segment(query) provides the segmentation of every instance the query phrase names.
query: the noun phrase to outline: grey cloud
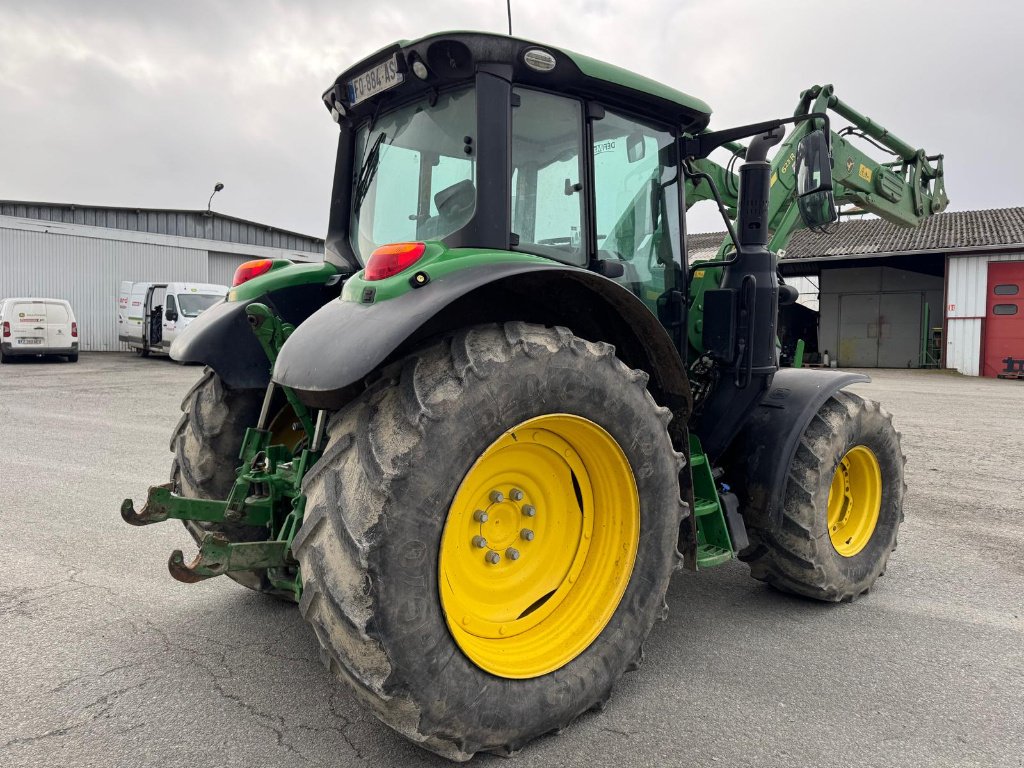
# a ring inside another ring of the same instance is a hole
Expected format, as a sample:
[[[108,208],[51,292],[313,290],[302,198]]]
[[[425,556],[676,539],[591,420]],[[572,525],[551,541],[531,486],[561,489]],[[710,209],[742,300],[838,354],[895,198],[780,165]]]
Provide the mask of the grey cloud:
[[[341,69],[387,43],[446,28],[505,29],[504,2],[418,2],[192,2],[170,3],[38,0],[30,4],[3,0],[0,10],[0,197],[139,206],[202,207],[214,180],[227,183],[216,203],[224,212],[314,234],[325,230],[336,132],[318,97]],[[947,154],[948,189],[955,209],[1021,205],[1019,153],[1011,150],[1024,110],[1018,87],[1022,56],[1016,36],[1024,21],[1024,7],[1012,3],[910,2],[821,3],[817,2],[729,3],[706,0],[614,3],[597,0],[529,2],[512,2],[516,35],[570,48],[638,71],[703,98],[715,108],[715,127],[791,113],[800,90],[816,82],[834,82],[839,95],[913,143]],[[712,209],[698,205],[689,221],[694,231],[720,227]]]

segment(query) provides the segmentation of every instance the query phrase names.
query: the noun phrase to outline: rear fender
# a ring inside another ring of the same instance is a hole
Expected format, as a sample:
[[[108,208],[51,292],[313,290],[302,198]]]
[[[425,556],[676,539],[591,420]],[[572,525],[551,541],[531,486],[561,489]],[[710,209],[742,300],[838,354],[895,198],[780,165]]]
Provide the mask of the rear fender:
[[[775,530],[781,521],[789,468],[794,458],[802,435],[821,406],[836,392],[853,383],[871,381],[865,374],[826,370],[785,368],[777,371],[769,390],[759,405],[753,410],[722,459],[726,481],[732,484],[741,501],[741,511],[746,524],[767,531]]]
[[[625,363],[649,373],[651,393],[685,422],[689,412],[690,395],[685,368],[672,338],[646,306],[625,288],[593,272],[532,257],[527,260],[513,258],[508,261],[474,265],[432,276],[426,268],[412,275],[403,273],[401,280],[415,285],[416,275],[426,273],[428,279],[420,286],[392,296],[356,276],[339,300],[327,303],[292,334],[281,350],[272,376],[277,383],[294,389],[310,408],[339,408],[351,394],[347,388],[359,382],[389,360],[396,359],[417,343],[459,328],[491,322],[521,321],[565,326],[584,339],[612,343]]]
[[[250,328],[245,309],[250,304],[256,302],[265,304],[288,323],[298,325],[331,299],[337,297],[341,288],[338,269],[330,264],[296,264],[274,270],[231,290],[227,300],[200,314],[173,342],[170,351],[171,357],[179,362],[208,365],[218,374],[227,386],[233,389],[265,389],[270,380],[270,364],[264,351]]]

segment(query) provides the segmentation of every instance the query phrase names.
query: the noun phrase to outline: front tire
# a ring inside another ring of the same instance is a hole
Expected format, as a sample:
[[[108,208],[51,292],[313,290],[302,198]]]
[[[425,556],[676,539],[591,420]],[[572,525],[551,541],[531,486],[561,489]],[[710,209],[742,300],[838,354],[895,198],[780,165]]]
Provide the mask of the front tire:
[[[851,601],[868,592],[878,577],[884,573],[890,553],[896,548],[898,531],[903,515],[905,458],[891,416],[876,402],[840,390],[821,407],[804,432],[788,474],[781,525],[772,531],[750,528],[751,545],[741,556],[750,566],[752,576],[780,590],[828,602]]]
[[[564,329],[513,323],[464,330],[389,367],[372,387],[331,418],[327,451],[306,477],[307,515],[293,546],[305,584],[300,607],[320,641],[326,663],[383,722],[425,748],[451,759],[465,760],[480,751],[510,754],[540,735],[563,728],[587,710],[603,704],[618,677],[641,657],[643,643],[655,620],[665,615],[664,597],[676,559],[675,543],[683,510],[677,479],[683,456],[673,451],[666,427],[670,413],[656,405],[645,388],[647,375],[626,368],[609,345],[585,342]],[[574,578],[569,556],[546,574],[531,546],[557,535],[587,556]],[[525,608],[503,602],[518,573],[525,603],[534,597],[528,590],[552,590]],[[559,627],[574,620],[584,647],[562,645]],[[463,634],[491,621],[473,637],[488,639],[483,650]],[[590,545],[582,544],[589,514],[597,521]],[[537,619],[530,644],[516,640],[531,631],[516,622]],[[600,569],[599,564],[624,561],[633,551],[631,568]],[[520,526],[535,528],[537,540],[516,540]],[[474,519],[474,506],[488,509],[491,520]],[[479,589],[450,592],[477,579]],[[575,598],[577,610],[558,612]],[[534,584],[535,579],[551,579],[549,588]],[[614,530],[601,541],[598,527]],[[636,489],[616,496],[614,486]],[[535,517],[526,508],[536,496]],[[483,545],[471,535],[487,534]]]

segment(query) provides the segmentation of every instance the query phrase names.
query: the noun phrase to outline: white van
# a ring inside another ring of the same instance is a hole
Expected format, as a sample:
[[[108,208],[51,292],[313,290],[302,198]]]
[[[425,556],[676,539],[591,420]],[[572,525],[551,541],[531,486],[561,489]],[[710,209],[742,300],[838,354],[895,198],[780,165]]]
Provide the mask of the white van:
[[[48,298],[9,298],[0,301],[0,362],[9,363],[15,357],[50,355],[64,355],[69,362],[77,362],[79,355],[79,340],[77,320],[68,301]]]
[[[174,339],[195,317],[224,298],[228,290],[227,286],[211,284],[172,282],[163,283],[122,281],[120,285],[118,304],[118,328],[119,340],[127,343],[139,356],[147,356],[152,352],[167,353]]]

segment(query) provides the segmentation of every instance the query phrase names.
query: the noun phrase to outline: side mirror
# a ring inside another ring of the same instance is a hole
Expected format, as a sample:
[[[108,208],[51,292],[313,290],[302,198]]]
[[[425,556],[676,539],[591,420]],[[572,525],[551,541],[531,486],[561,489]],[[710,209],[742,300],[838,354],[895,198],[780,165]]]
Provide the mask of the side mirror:
[[[643,133],[638,131],[630,134],[626,137],[627,160],[630,164],[637,162],[645,157],[646,150]]]
[[[831,168],[832,159],[829,144],[824,132],[819,129],[809,133],[800,142],[797,149],[795,166],[797,199],[799,212],[806,226],[812,229],[821,228],[837,220],[838,216],[834,201]]]
[[[168,322],[173,322],[177,321],[178,317],[177,311],[172,309],[168,309],[165,313],[165,317]]]

